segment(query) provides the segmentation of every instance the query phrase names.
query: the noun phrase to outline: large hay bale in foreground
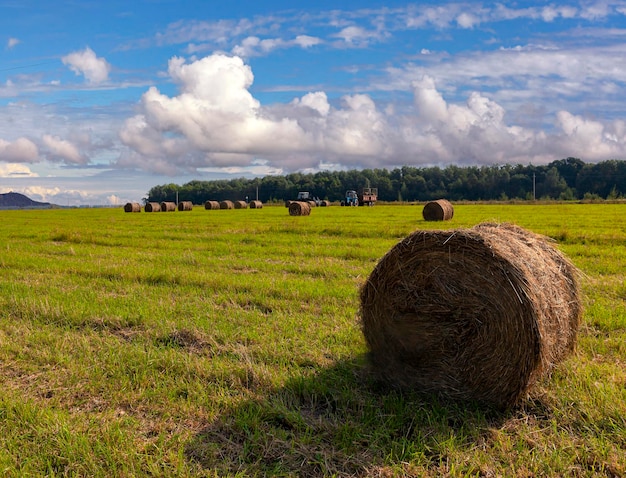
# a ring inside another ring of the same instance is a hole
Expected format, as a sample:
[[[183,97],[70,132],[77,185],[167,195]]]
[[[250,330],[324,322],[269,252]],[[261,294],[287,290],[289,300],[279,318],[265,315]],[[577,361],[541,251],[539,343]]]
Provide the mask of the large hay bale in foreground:
[[[247,202],[242,200],[237,200],[239,201],[234,201],[234,208],[237,209],[245,209],[248,207],[248,203]]]
[[[175,202],[165,202],[165,201],[160,203],[161,211],[162,212],[175,212],[177,207]]]
[[[310,215],[311,211],[310,205],[306,202],[296,201],[292,201],[289,206],[289,216],[306,216]]]
[[[577,271],[570,261],[549,243],[548,239],[510,224],[485,224],[473,228],[444,231],[416,231],[394,246],[378,263],[359,293],[362,329],[370,351],[371,364],[376,373],[394,385],[462,400],[475,401],[502,408],[514,405],[524,398],[540,378],[546,376],[574,347],[582,310]]]
[[[161,211],[161,207],[159,203],[157,202],[147,202],[144,208],[145,212],[159,212]]]
[[[219,201],[210,200],[205,202],[205,209],[208,210],[218,210],[220,209],[220,205]]]
[[[451,203],[444,199],[440,199],[440,200],[428,202],[424,207],[422,213],[424,220],[429,221],[439,221],[452,220],[454,213],[454,209]]]
[[[254,201],[250,201],[249,206],[252,209],[260,209],[264,206],[263,205],[262,201],[258,200],[252,200]]]
[[[220,202],[220,209],[234,209],[234,204],[232,201],[228,200],[225,200]]]
[[[180,201],[178,205],[178,211],[192,211],[193,209],[193,202],[191,201]]]
[[[139,203],[134,202],[130,202],[125,204],[124,209],[125,212],[141,212],[141,207]]]

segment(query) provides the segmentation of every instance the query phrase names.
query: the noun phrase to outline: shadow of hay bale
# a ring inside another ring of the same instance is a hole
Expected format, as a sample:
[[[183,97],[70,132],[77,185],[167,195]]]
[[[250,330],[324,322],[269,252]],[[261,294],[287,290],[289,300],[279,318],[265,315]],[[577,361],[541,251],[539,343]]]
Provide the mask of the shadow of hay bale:
[[[269,476],[273,475],[309,477],[330,476],[387,476],[390,458],[400,466],[411,461],[435,470],[445,458],[445,442],[453,437],[460,446],[470,450],[489,434],[489,430],[502,424],[510,415],[466,403],[442,401],[434,396],[405,393],[387,387],[368,373],[363,356],[353,360],[340,362],[329,368],[307,373],[305,364],[302,376],[292,379],[283,387],[269,391],[260,398],[245,401],[227,410],[187,443],[185,453],[190,462],[219,476]]]
[[[416,231],[397,244],[381,259],[361,290],[360,312],[363,332],[370,350],[373,368],[380,376],[399,387],[438,393],[455,399],[480,401],[492,406],[504,408],[516,405],[529,393],[540,378],[548,375],[559,362],[573,350],[582,313],[582,304],[576,267],[543,237],[510,224],[481,224],[473,228],[443,231]]]

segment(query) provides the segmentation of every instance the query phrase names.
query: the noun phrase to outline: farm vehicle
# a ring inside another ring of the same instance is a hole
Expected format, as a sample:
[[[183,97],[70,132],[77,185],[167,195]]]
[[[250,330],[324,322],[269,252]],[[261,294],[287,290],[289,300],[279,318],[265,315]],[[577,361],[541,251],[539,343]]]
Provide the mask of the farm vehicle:
[[[377,200],[377,188],[363,188],[362,192],[357,194],[356,190],[350,190],[346,191],[345,198],[341,202],[341,206],[373,206]]]
[[[319,198],[312,195],[307,191],[300,191],[297,195],[297,200],[296,198],[295,201],[301,202],[305,202],[309,203],[311,202],[315,203],[316,206],[320,206],[321,202],[322,202]],[[286,203],[287,208],[291,202],[295,202],[292,200],[287,200]]]

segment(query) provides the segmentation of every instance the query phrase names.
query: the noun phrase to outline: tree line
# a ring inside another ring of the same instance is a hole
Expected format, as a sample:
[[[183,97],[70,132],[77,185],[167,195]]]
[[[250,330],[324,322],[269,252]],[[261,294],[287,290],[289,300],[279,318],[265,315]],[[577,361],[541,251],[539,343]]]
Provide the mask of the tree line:
[[[510,165],[426,167],[405,166],[391,170],[383,169],[372,169],[341,171],[322,171],[315,173],[294,173],[281,176],[272,176],[205,181],[195,180],[182,185],[170,184],[153,186],[144,200],[156,202],[182,200],[191,201],[195,204],[203,204],[208,200],[250,200],[259,199],[265,203],[295,199],[299,191],[308,191],[314,196],[332,201],[341,201],[345,196],[346,190],[360,190],[365,187],[377,187],[379,201],[425,201],[443,198],[454,201],[465,200],[557,199],[562,200],[591,199],[614,199],[626,197],[626,161],[611,160],[590,164],[576,158],[569,157],[543,165]]]

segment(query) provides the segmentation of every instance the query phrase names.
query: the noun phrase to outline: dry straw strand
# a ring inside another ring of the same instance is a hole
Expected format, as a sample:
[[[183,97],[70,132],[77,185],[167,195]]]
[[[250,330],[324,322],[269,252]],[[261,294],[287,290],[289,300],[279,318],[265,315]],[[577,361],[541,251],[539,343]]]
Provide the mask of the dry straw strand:
[[[159,203],[157,202],[147,202],[144,208],[145,212],[159,212],[161,211],[161,207]]]
[[[125,212],[141,212],[141,207],[139,203],[134,202],[130,202],[125,204],[124,209]]]
[[[549,375],[553,368],[573,350],[582,313],[582,304],[578,279],[579,273],[575,266],[544,237],[510,224],[483,223],[472,228],[446,231],[416,231],[394,246],[379,262],[360,291],[360,312],[362,329],[369,348],[372,369],[383,379],[394,385],[462,400],[480,402],[499,408],[506,408],[520,403],[532,390],[538,380]]]
[[[443,198],[438,200],[428,202],[424,207],[422,213],[424,220],[429,221],[439,221],[452,220],[454,213],[454,209],[451,203]]]
[[[306,202],[292,201],[289,207],[289,214],[292,216],[309,216],[311,212],[311,206]]]

